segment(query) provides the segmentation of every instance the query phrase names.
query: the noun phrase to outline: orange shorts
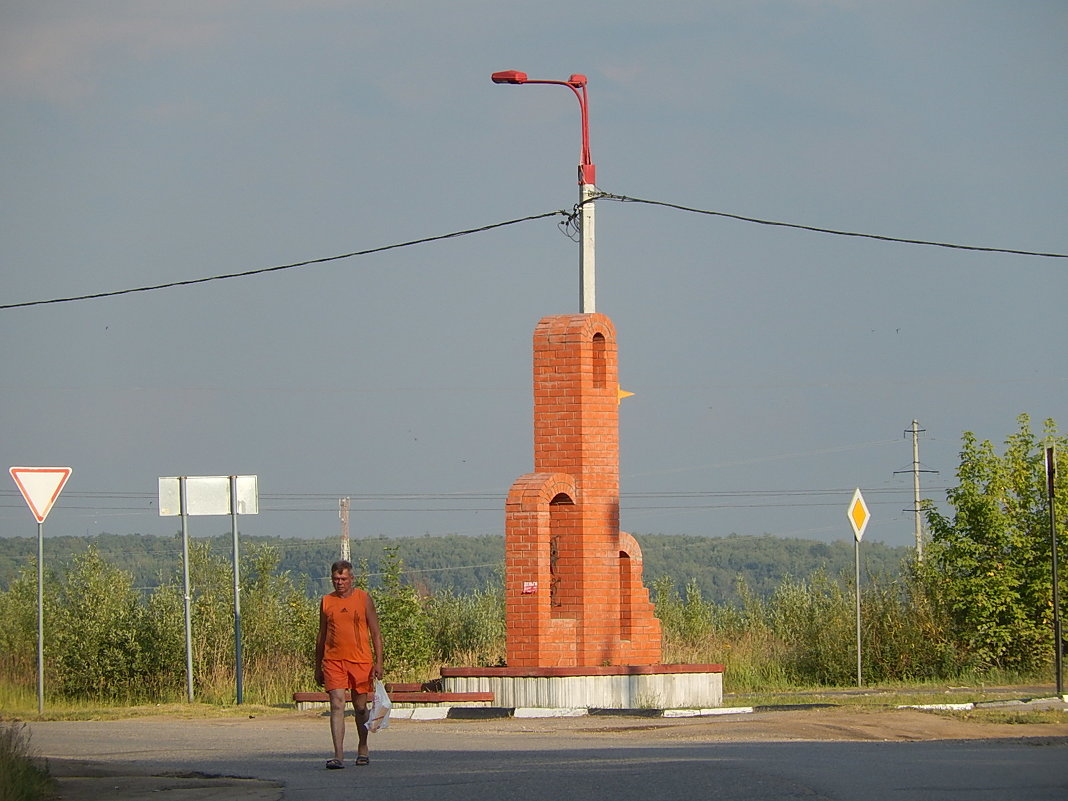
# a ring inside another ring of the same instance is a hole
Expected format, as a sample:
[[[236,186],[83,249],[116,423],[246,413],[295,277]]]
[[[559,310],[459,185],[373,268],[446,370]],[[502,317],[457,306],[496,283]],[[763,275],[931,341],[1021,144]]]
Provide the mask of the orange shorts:
[[[373,665],[369,663],[360,663],[344,660],[332,660],[324,659],[322,664],[324,680],[324,688],[327,692],[337,689],[349,689],[355,694],[368,694],[373,692],[373,684],[372,677]]]

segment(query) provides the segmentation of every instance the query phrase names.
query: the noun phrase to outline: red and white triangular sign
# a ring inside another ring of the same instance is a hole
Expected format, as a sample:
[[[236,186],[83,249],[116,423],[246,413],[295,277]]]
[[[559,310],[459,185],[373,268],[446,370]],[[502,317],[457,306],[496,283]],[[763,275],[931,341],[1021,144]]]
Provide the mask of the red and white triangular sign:
[[[43,523],[72,472],[71,467],[11,467],[9,471],[37,521]]]

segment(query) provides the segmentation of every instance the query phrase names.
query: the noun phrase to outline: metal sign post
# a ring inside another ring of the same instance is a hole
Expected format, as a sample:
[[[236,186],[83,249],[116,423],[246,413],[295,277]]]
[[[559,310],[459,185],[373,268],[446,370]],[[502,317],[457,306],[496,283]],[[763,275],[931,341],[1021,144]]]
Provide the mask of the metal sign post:
[[[43,714],[44,708],[44,651],[43,647],[44,631],[44,619],[43,588],[44,578],[43,563],[44,559],[43,550],[43,522],[38,522],[37,577],[37,649],[36,657],[37,667],[37,683],[38,715]]]
[[[239,554],[238,515],[238,505],[236,500],[238,495],[237,476],[230,476],[230,510],[232,534],[234,619],[236,701],[239,705],[243,703],[243,671],[241,625],[240,595]]]
[[[186,672],[187,694],[187,702],[192,703],[194,699],[194,679],[192,649],[191,592],[189,554],[188,506],[186,477],[179,477],[179,500],[182,530],[183,586]],[[163,505],[161,500],[160,507],[162,516]]]
[[[43,523],[72,472],[71,467],[10,467],[9,472],[27,503],[38,524],[37,573],[37,681],[38,713],[43,715],[44,705],[44,655],[43,651],[44,623],[43,585],[44,581],[43,560]]]
[[[1059,607],[1058,562],[1058,546],[1055,503],[1055,479],[1056,475],[1055,448],[1051,445],[1045,451],[1049,514],[1049,523],[1051,544],[1053,621],[1054,635],[1056,683],[1057,695],[1064,698],[1063,681],[1063,638]]]
[[[191,606],[188,545],[188,515],[230,515],[232,520],[236,698],[238,704],[243,703],[243,669],[241,635],[240,600],[239,550],[237,519],[238,514],[258,514],[258,476],[241,476],[159,477],[159,515],[164,516],[182,515],[186,642],[187,700],[193,702],[193,680]]]
[[[858,688],[862,687],[862,655],[860,570],[859,547],[864,531],[870,519],[870,514],[859,488],[857,488],[847,510],[847,515],[855,536],[855,581],[856,613],[856,645],[857,667],[857,684]]]

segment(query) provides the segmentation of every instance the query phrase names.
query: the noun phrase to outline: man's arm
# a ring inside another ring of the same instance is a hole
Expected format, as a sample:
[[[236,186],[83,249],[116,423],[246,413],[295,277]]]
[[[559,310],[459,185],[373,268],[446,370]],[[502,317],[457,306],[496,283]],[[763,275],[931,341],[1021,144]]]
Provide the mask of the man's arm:
[[[367,601],[366,606],[366,618],[369,632],[373,646],[375,659],[374,666],[374,678],[381,679],[383,675],[383,645],[379,622],[375,605],[369,593],[366,594]]]
[[[316,684],[323,685],[324,681],[323,670],[323,659],[325,648],[327,621],[322,605],[322,601],[320,601],[319,629],[316,640],[314,664],[314,676]]]

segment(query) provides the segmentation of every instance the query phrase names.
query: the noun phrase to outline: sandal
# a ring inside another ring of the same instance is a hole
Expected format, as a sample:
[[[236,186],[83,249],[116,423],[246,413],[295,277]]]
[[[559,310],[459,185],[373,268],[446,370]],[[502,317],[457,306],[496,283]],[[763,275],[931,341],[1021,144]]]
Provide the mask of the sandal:
[[[358,755],[355,761],[355,765],[360,766],[364,766],[369,764],[369,755]]]
[[[343,761],[335,758],[331,758],[326,763],[326,769],[342,769],[346,767]]]

